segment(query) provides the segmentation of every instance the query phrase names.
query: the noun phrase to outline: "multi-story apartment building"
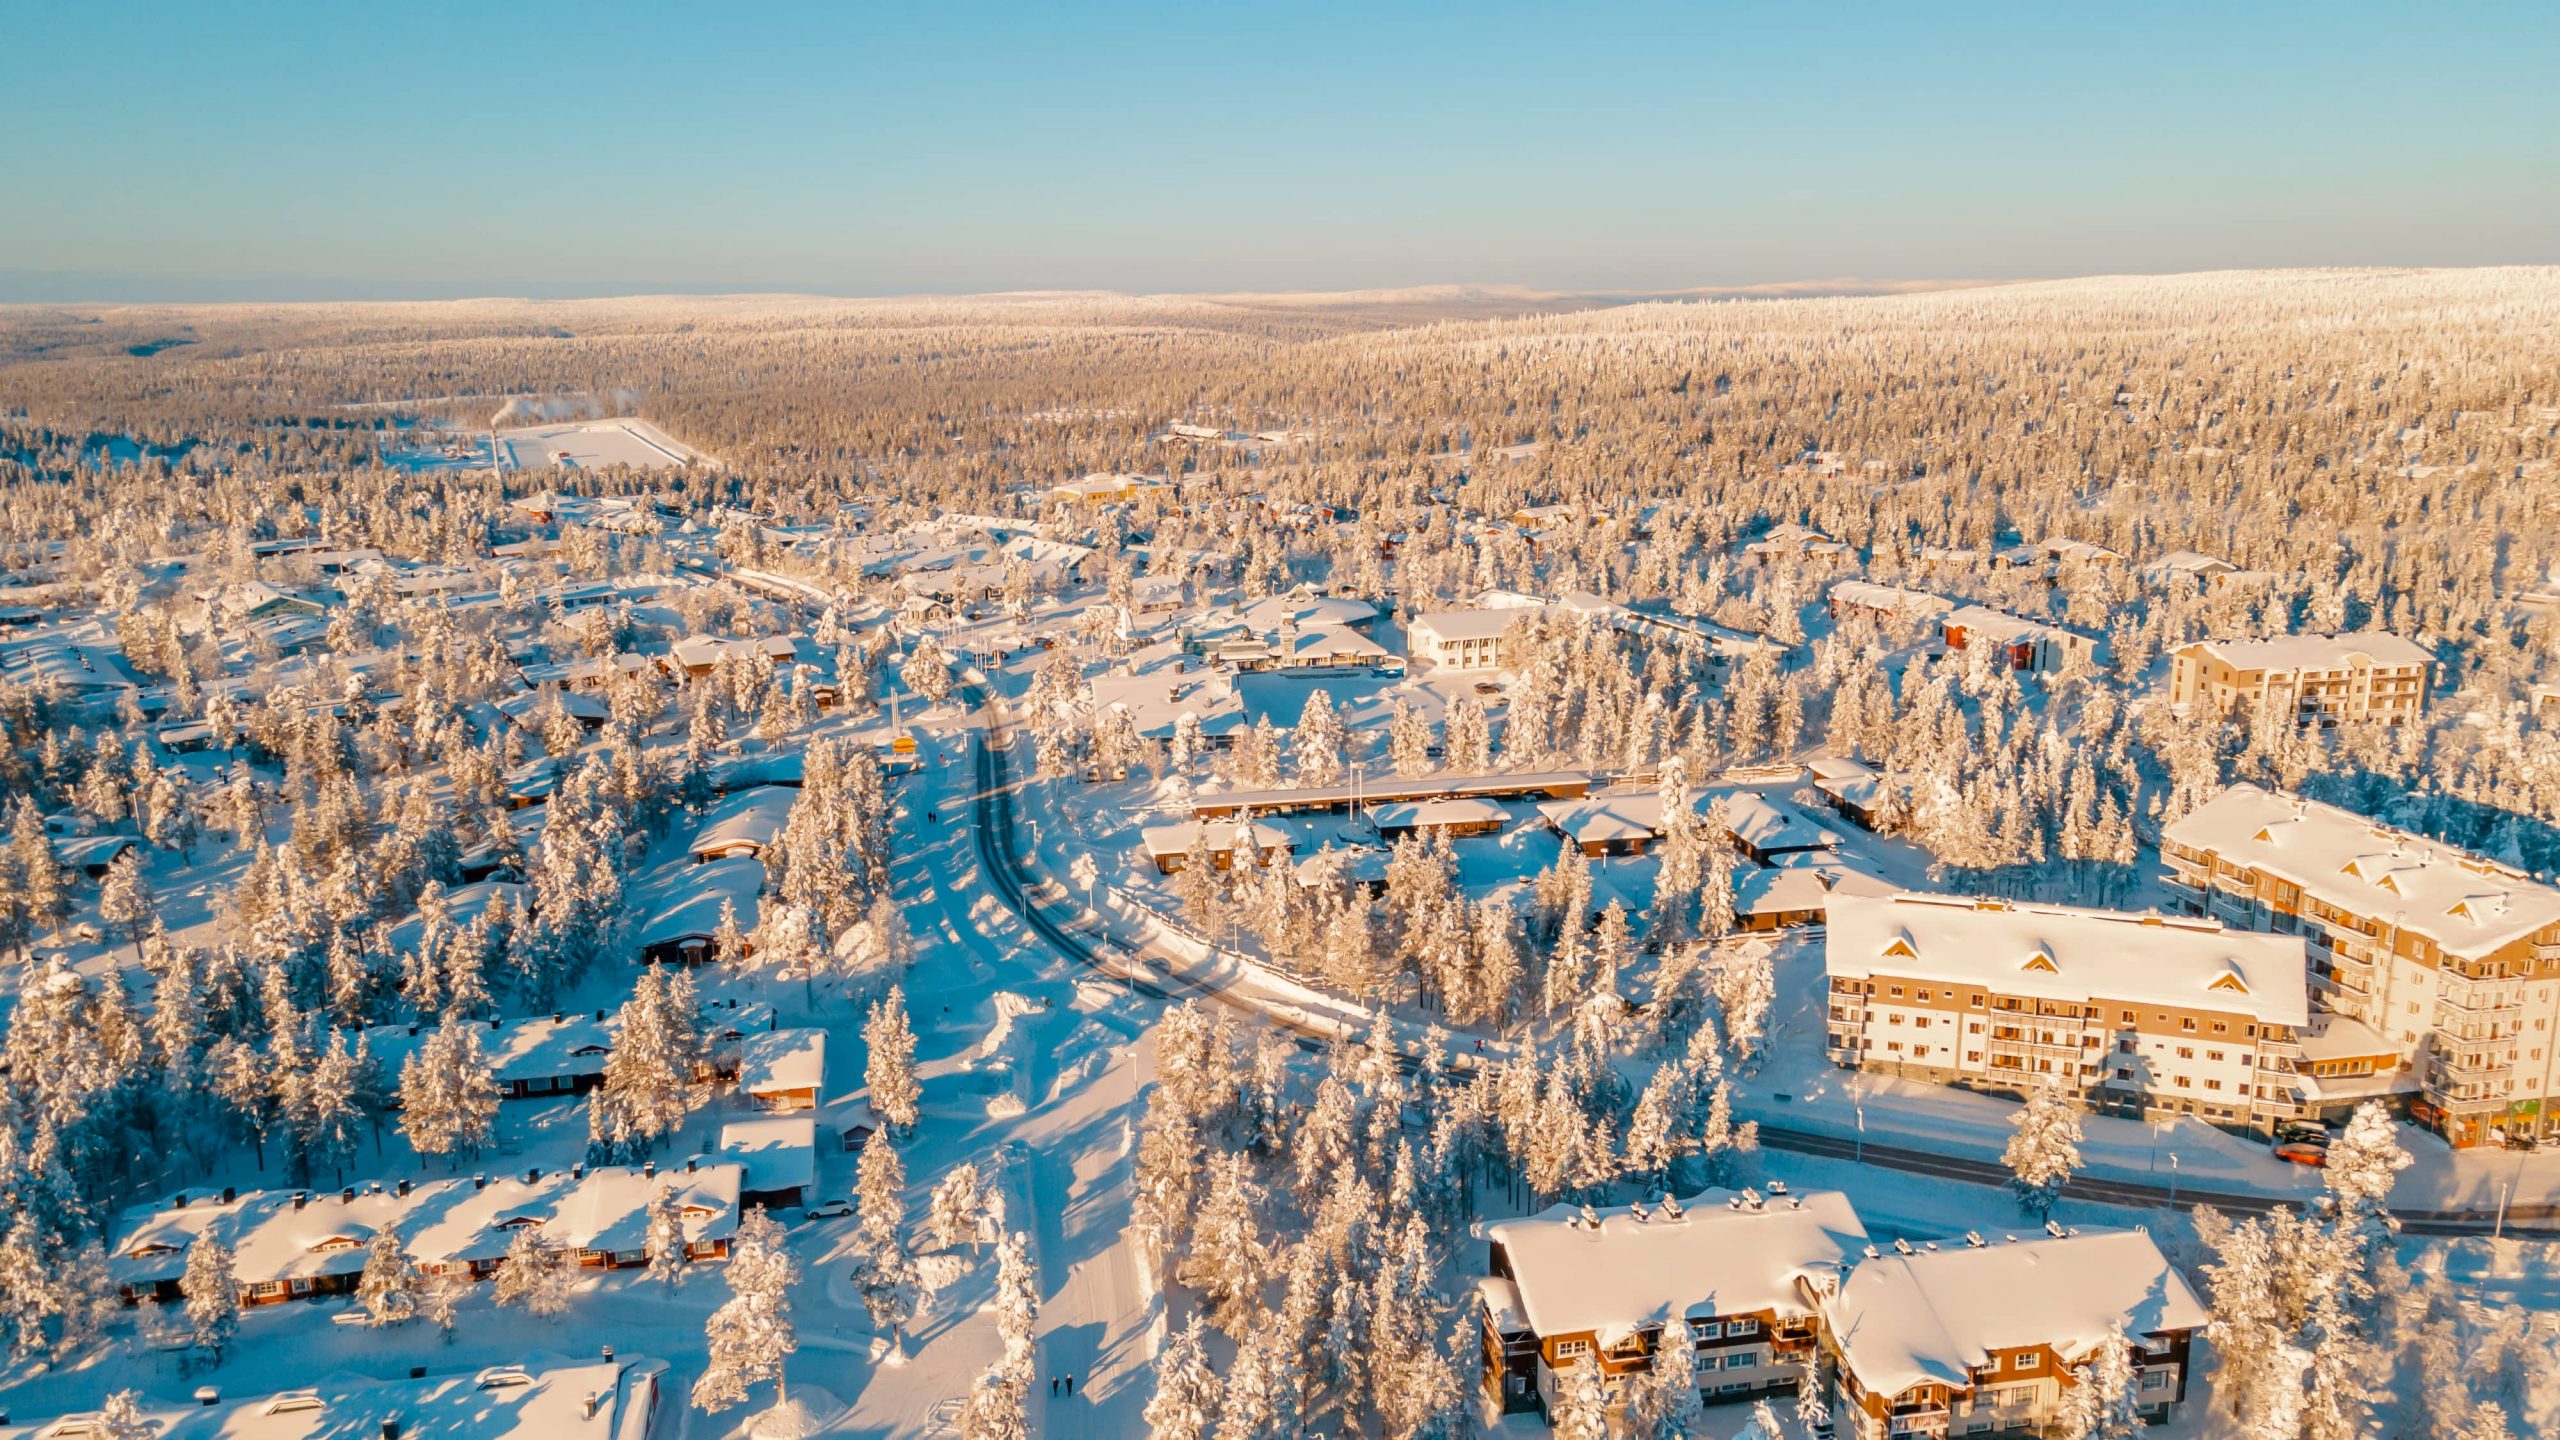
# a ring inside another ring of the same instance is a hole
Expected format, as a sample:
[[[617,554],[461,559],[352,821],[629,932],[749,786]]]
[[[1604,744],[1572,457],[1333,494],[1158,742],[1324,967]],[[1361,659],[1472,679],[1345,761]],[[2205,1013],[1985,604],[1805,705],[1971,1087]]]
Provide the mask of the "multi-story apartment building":
[[[1835,1191],[1791,1195],[1775,1183],[1768,1192],[1711,1190],[1680,1200],[1597,1209],[1558,1205],[1536,1216],[1486,1226],[1490,1273],[1479,1282],[1484,1387],[1505,1412],[1551,1411],[1561,1369],[1592,1362],[1614,1399],[1628,1378],[1645,1369],[1665,1333],[1683,1335],[1695,1349],[1694,1364],[1702,1397],[1723,1401],[1793,1385],[1814,1351],[1818,1298],[1837,1287],[1848,1263],[1865,1247],[1867,1233],[1845,1196]]]
[[[2162,849],[2173,904],[2231,925],[2309,937],[2313,996],[2322,1008],[2366,1025],[2396,1046],[2421,1083],[2413,1114],[2459,1147],[2553,1129],[2549,1103],[2560,1080],[2560,892],[2512,868],[2335,807],[2241,784],[2166,828]]]
[[[2193,643],[2172,652],[2171,704],[2217,715],[2250,712],[2264,705],[2293,716],[2298,724],[2331,726],[2351,720],[2406,724],[2423,714],[2433,655],[2412,641],[2379,631],[2334,635],[2307,634],[2257,639],[2211,640]]]
[[[2300,1112],[2298,1031],[2308,1018],[2305,945],[2296,937],[2236,932],[2215,921],[1924,894],[1872,897],[1836,892],[1828,898],[1828,1053],[1837,1065],[2010,1094],[2049,1084],[2078,1090],[2103,1109],[2192,1115],[2223,1126],[2264,1128]]]
[[[2001,1433],[2049,1433],[2062,1420],[2065,1395],[2083,1381],[2081,1370],[2108,1344],[2132,1345],[2136,1398],[2146,1419],[2162,1421],[2184,1400],[2192,1337],[2208,1320],[2208,1311],[2142,1230],[2082,1234],[2054,1228],[2042,1236],[1913,1246],[1898,1241],[1890,1254],[1870,1250],[1822,1307],[1822,1382],[1838,1427],[1847,1440],[1919,1440]]]

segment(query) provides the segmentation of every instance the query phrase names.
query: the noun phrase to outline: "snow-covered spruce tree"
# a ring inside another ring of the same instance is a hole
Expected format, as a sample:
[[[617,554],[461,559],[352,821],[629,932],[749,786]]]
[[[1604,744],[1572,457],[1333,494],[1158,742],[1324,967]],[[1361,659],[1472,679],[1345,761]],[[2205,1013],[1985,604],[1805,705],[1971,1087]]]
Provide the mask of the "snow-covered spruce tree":
[[[1555,1440],[1609,1440],[1608,1402],[1597,1364],[1586,1357],[1568,1365],[1559,1377],[1559,1391],[1552,1419]]]
[[[1289,746],[1294,781],[1303,787],[1335,784],[1344,774],[1345,731],[1326,690],[1320,686],[1312,690],[1304,703]]]
[[[619,1013],[620,1027],[604,1065],[601,1103],[626,1139],[624,1159],[644,1156],[682,1124],[694,1101],[694,1071],[703,1051],[697,1016],[678,1012],[664,968],[654,963],[644,969]]]
[[[450,1165],[479,1152],[490,1141],[499,1104],[498,1085],[481,1046],[479,1026],[451,1019],[428,1036],[403,1066],[399,1084],[403,1132],[420,1156],[443,1156]]]
[[[725,1274],[732,1295],[706,1321],[707,1352],[703,1372],[690,1391],[693,1408],[716,1412],[744,1402],[751,1387],[770,1379],[777,1384],[777,1407],[787,1400],[786,1360],[798,1347],[791,1312],[790,1288],[797,1280],[797,1266],[789,1254],[782,1229],[759,1205],[741,1219]]]
[[[529,1225],[518,1228],[494,1275],[493,1299],[499,1306],[518,1307],[535,1316],[547,1319],[558,1316],[568,1309],[571,1277],[566,1249],[546,1234],[541,1226]]]
[[[2132,1341],[2119,1332],[2102,1340],[2090,1360],[2071,1375],[2072,1387],[2062,1396],[2062,1440],[2132,1440],[2147,1428],[2141,1414]]]
[[[1005,1345],[1004,1372],[1026,1385],[1032,1373],[1039,1298],[1037,1279],[1030,1257],[1028,1235],[1016,1230],[999,1241],[995,1304],[997,1329]]]
[[[1156,1361],[1157,1389],[1142,1411],[1150,1440],[1206,1440],[1222,1386],[1210,1364],[1204,1343],[1202,1319],[1196,1315],[1177,1333]]]
[[[886,1128],[899,1137],[911,1133],[919,1117],[920,1086],[915,1073],[915,1038],[909,1024],[903,986],[893,984],[885,997],[871,1006],[864,1030],[867,1054],[865,1073],[869,1107]]]
[[[931,635],[921,635],[899,670],[900,681],[909,691],[930,704],[941,702],[952,694],[953,684],[950,659]]]
[[[855,1280],[873,1327],[885,1337],[892,1357],[899,1354],[903,1327],[913,1315],[916,1301],[916,1272],[905,1234],[905,1170],[893,1146],[883,1137],[865,1148],[858,1167],[856,1190],[857,1219]]]
[[[387,1224],[375,1233],[368,1245],[366,1262],[358,1281],[356,1296],[373,1326],[397,1325],[415,1316],[418,1306],[418,1273],[395,1226]]]
[[[89,1430],[82,1432],[99,1440],[153,1440],[160,1431],[143,1415],[137,1391],[125,1388],[108,1396]]]
[[[986,1208],[985,1185],[974,1162],[964,1162],[949,1173],[935,1188],[930,1197],[927,1222],[937,1244],[945,1249],[955,1249],[964,1244],[977,1245]]]
[[[2078,1146],[2082,1137],[2077,1104],[2060,1085],[2040,1085],[2032,1092],[2024,1106],[2010,1117],[2015,1132],[2004,1151],[2003,1160],[2012,1173],[2011,1189],[2025,1214],[2040,1222],[2048,1216],[2064,1187],[2082,1162]]]
[[[1797,1370],[1795,1417],[1807,1433],[1817,1435],[1829,1429],[1833,1423],[1832,1409],[1824,1397],[1820,1379],[1818,1349],[1810,1350],[1800,1359]]]
[[[2337,1223],[2356,1237],[2364,1249],[2368,1263],[2379,1258],[2396,1226],[2388,1211],[2388,1197],[2400,1172],[2413,1162],[2398,1141],[2397,1123],[2379,1101],[2367,1101],[2356,1110],[2345,1132],[2329,1150],[2322,1173],[2323,1184],[2335,1201]]]
[[[681,1203],[673,1184],[661,1182],[651,1197],[647,1209],[647,1225],[644,1242],[647,1259],[647,1278],[658,1281],[670,1290],[680,1287],[686,1275],[690,1258]]]
[[[1028,1375],[1015,1375],[1001,1368],[981,1374],[973,1383],[956,1422],[960,1440],[1026,1440],[1029,1433],[1027,1411]]]
[[[1240,1339],[1260,1317],[1259,1297],[1268,1277],[1269,1253],[1256,1216],[1267,1197],[1243,1155],[1218,1151],[1208,1158],[1209,1190],[1194,1224],[1190,1252],[1176,1272],[1176,1278],[1200,1293],[1209,1306],[1213,1322],[1228,1336]]]
[[[235,1334],[239,1323],[238,1286],[234,1250],[210,1233],[204,1233],[190,1245],[180,1283],[193,1342],[198,1349],[208,1353],[216,1365]]]

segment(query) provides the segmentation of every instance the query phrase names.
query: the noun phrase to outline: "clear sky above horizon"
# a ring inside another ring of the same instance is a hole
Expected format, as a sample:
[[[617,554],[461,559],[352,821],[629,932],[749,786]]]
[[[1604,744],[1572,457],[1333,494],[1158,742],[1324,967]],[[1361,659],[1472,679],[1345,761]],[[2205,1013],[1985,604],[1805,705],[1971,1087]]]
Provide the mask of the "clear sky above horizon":
[[[1331,289],[1457,283],[1642,291],[1824,279],[1960,279],[2318,264],[2475,264],[2560,261],[2560,5],[2227,5],[1377,6],[1032,4],[659,6],[50,5],[10,3],[0,65],[0,299],[274,299],[787,290],[847,294],[1082,288],[1140,291]]]

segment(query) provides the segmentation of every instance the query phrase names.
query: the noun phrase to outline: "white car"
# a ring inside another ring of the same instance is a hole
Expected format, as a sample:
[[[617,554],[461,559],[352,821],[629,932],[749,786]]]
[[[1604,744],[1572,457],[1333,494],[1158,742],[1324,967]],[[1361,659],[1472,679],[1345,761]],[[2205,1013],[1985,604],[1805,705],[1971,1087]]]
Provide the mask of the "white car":
[[[805,1212],[804,1218],[814,1220],[842,1218],[850,1216],[855,1212],[850,1201],[839,1199],[826,1201],[808,1208]]]

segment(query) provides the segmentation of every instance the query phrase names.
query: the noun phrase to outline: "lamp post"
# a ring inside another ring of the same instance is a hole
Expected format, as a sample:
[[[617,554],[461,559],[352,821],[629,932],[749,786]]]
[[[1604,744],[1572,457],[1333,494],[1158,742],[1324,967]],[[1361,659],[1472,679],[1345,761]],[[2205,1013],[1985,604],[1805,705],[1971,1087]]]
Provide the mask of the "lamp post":
[[[2171,1205],[2176,1204],[2176,1193],[2179,1165],[2179,1159],[2177,1154],[2173,1149],[2169,1154],[2171,1172],[2170,1179],[2168,1200]]]

